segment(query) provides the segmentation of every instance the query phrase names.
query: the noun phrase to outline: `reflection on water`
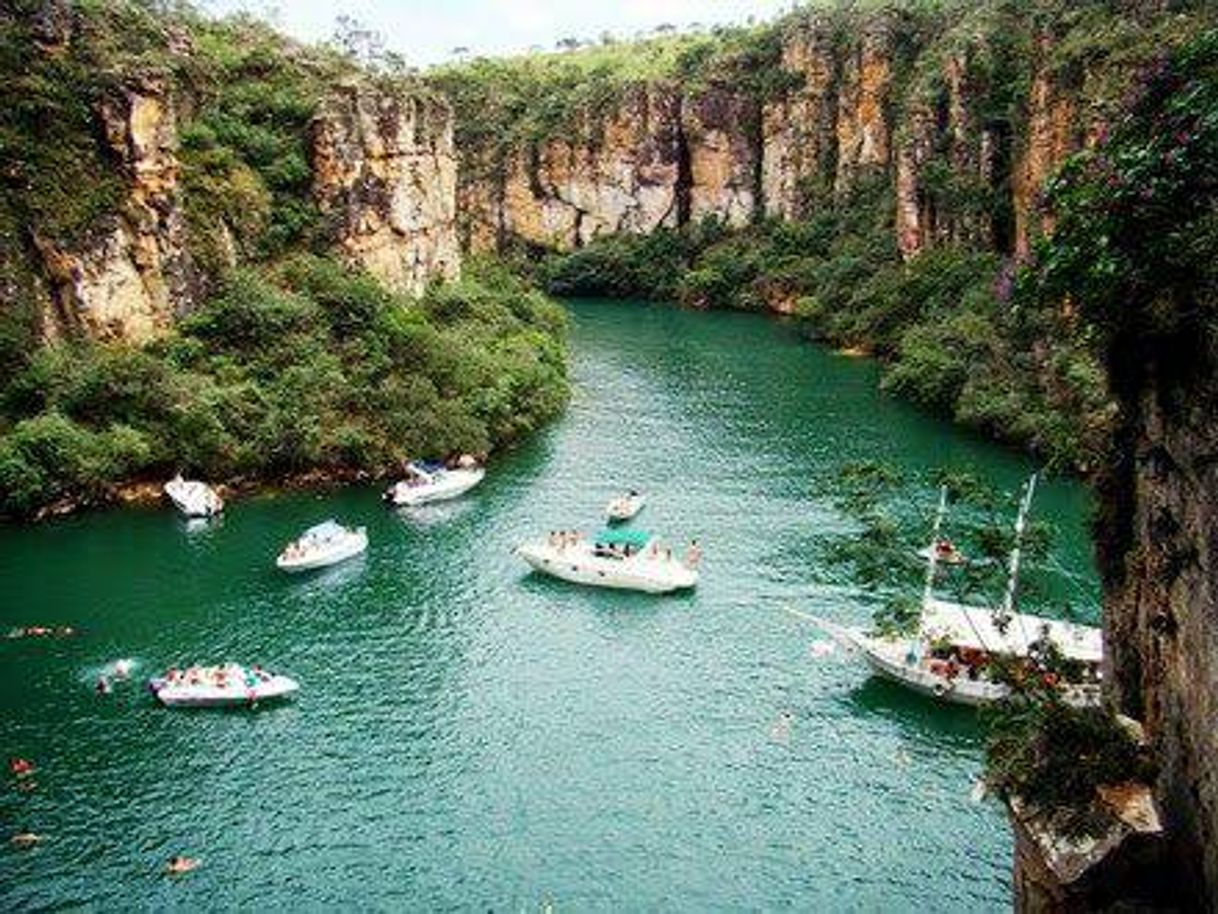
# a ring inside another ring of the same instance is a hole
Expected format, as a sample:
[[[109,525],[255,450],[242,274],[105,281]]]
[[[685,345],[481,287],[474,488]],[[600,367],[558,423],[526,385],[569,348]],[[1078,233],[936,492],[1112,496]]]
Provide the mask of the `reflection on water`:
[[[855,624],[870,616],[871,600],[818,560],[820,536],[847,528],[828,490],[842,460],[885,459],[914,474],[949,461],[1012,488],[1026,475],[1024,462],[878,395],[874,366],[827,357],[768,320],[612,303],[583,303],[573,307],[574,402],[564,419],[519,449],[495,459],[485,482],[462,499],[404,514],[385,510],[374,487],[235,500],[220,521],[188,529],[167,510],[97,513],[35,528],[0,528],[0,626],[74,624],[81,636],[0,641],[0,751],[38,762],[38,789],[0,791],[0,821],[48,836],[29,853],[0,853],[0,907],[170,908],[591,909],[1007,910],[1011,840],[997,807],[968,800],[982,757],[975,713],[938,705],[871,677],[857,659],[816,647],[823,633],[782,606]],[[586,588],[532,574],[511,548],[552,529],[597,529],[607,495],[630,484],[650,495],[638,525],[680,544],[699,537],[709,556],[696,591],[659,597]],[[256,662],[301,682],[295,702],[221,713],[159,708],[142,679],[174,664]],[[369,549],[361,558],[299,577],[278,572],[273,559],[300,531],[329,516],[368,527]],[[1065,530],[1054,559],[1086,589],[1095,587],[1082,526],[1086,497],[1071,483],[1050,483],[1038,496],[1038,513]],[[93,694],[94,679],[126,656],[140,666],[107,697]],[[177,880],[162,876],[166,859],[177,853],[203,858],[203,867]]]

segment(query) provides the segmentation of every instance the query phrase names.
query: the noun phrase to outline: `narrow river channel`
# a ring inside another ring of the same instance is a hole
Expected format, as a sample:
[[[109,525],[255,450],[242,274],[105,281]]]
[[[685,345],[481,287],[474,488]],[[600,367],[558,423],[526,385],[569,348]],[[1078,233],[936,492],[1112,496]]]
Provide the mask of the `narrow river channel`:
[[[941,707],[870,678],[858,662],[808,650],[822,634],[784,608],[861,622],[871,608],[836,569],[817,567],[817,539],[846,525],[827,491],[844,460],[883,459],[914,475],[944,463],[963,467],[1013,489],[1030,468],[1021,458],[878,393],[876,366],[813,348],[782,323],[746,315],[702,314],[636,303],[572,302],[573,400],[551,429],[492,464],[486,483],[462,500],[409,517],[385,511],[374,487],[237,500],[220,522],[193,531],[167,508],[92,513],[34,527],[0,527],[0,626],[73,624],[78,638],[0,640],[0,753],[35,760],[37,789],[20,792],[6,779],[0,802],[0,907],[223,908],[227,907],[528,910],[726,909],[1003,911],[1010,903],[1011,838],[998,805],[969,800],[982,760],[982,735],[974,712]],[[693,595],[660,598],[585,589],[531,576],[509,550],[524,538],[562,528],[594,529],[606,499],[630,485],[648,490],[651,501],[635,523],[681,545],[697,536],[706,550],[701,584]],[[258,661],[303,683],[296,702],[253,712],[166,712],[134,681],[98,697],[92,685],[105,663],[134,657],[137,680],[181,662]],[[1034,512],[1060,528],[1053,559],[1076,600],[1093,602],[1097,590],[1085,533],[1087,494],[1074,482],[1044,484]],[[311,577],[287,578],[272,567],[277,550],[306,526],[329,517],[367,526],[372,544],[363,559]],[[178,852],[203,859],[197,872],[170,880],[160,870]],[[27,828],[45,839],[30,851],[8,847],[6,837]]]

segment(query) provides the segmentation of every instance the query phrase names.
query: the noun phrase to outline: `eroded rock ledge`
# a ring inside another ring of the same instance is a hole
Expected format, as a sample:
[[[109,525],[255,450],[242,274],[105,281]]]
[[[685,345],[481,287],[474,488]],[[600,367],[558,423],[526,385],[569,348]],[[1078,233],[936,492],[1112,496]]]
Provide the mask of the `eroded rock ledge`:
[[[420,94],[385,92],[366,85],[344,85],[322,105],[312,123],[311,142],[315,196],[336,247],[347,260],[366,269],[392,289],[418,296],[432,278],[456,278],[461,267],[456,232],[456,163],[451,109],[445,100]]]

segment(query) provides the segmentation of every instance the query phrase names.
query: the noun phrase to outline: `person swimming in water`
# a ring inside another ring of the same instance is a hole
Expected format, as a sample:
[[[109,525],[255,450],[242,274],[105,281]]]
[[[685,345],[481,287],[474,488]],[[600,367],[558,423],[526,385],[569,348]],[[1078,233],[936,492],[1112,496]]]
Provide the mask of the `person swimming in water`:
[[[95,686],[95,691],[100,695],[105,695],[110,694],[112,690],[112,686],[109,679],[104,674],[98,677]]]
[[[691,541],[686,554],[685,563],[688,568],[693,569],[697,568],[700,563],[702,556],[702,550],[696,538]]]
[[[176,855],[168,861],[166,868],[166,873],[172,875],[178,875],[190,872],[195,869],[200,865],[200,861],[196,858],[192,858],[181,855]]]

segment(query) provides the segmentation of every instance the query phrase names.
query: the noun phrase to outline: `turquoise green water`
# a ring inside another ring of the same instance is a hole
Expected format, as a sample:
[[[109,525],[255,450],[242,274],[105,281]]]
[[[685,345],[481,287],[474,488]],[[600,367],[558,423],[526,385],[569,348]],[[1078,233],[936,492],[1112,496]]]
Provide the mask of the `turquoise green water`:
[[[240,500],[218,524],[191,531],[167,509],[101,512],[32,528],[0,528],[0,627],[38,623],[79,625],[77,639],[0,641],[0,754],[28,756],[38,764],[37,789],[21,793],[6,779],[0,802],[2,836],[27,828],[46,836],[32,851],[0,846],[0,907],[209,908],[245,906],[527,910],[686,909],[1003,910],[1009,903],[1010,839],[999,808],[968,799],[982,756],[974,714],[939,707],[872,678],[846,657],[814,658],[808,647],[822,635],[783,607],[857,621],[869,615],[864,599],[815,563],[815,537],[846,524],[821,493],[841,460],[880,457],[915,471],[946,462],[969,464],[999,484],[1015,486],[1027,468],[1020,459],[876,393],[876,368],[810,348],[782,325],[758,318],[609,303],[573,303],[573,400],[564,418],[528,446],[495,462],[485,484],[465,499],[409,517],[384,511],[374,488]],[[524,538],[556,528],[591,528],[609,495],[634,484],[652,493],[639,523],[680,541],[700,536],[707,556],[697,592],[665,599],[584,589],[528,575],[509,549]],[[137,659],[137,679],[174,663],[230,659],[265,664],[299,678],[303,689],[295,703],[248,712],[176,712],[160,709],[132,682],[101,698],[91,688],[99,669],[120,656]],[[330,516],[367,525],[372,545],[363,559],[307,578],[282,577],[271,565],[277,548],[307,525]],[[1055,481],[1041,490],[1036,513],[1063,526],[1054,560],[1094,590],[1083,526],[1086,497],[1077,485]],[[198,871],[170,880],[160,868],[176,852],[203,858]]]

